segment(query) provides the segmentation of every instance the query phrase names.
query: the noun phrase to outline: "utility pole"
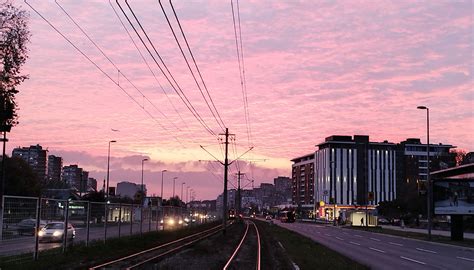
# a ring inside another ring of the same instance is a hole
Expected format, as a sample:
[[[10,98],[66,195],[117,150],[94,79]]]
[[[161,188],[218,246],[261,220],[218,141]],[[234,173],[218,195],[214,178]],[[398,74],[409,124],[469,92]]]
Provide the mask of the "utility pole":
[[[228,159],[228,146],[229,142],[228,139],[229,135],[228,128],[226,128],[225,137],[225,150],[224,171],[224,180],[223,201],[223,234],[226,235],[227,211],[227,194],[228,174],[228,168],[229,164]]]
[[[237,198],[237,215],[241,214],[241,176],[245,174],[246,173],[241,173],[239,170],[237,174],[236,174],[238,177],[238,181]]]

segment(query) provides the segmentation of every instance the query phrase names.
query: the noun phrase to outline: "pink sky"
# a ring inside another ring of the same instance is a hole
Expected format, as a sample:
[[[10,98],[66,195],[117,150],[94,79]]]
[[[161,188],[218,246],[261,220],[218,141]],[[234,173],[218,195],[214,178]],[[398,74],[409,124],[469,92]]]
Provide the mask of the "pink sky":
[[[316,145],[332,134],[350,135],[367,134],[374,141],[388,140],[396,143],[409,137],[418,137],[425,141],[425,113],[416,109],[417,104],[430,107],[431,142],[452,144],[468,151],[474,150],[473,83],[473,1],[242,1],[240,5],[249,112],[254,150],[244,158],[263,160],[249,166],[243,163],[239,168],[257,183],[270,182],[278,175],[289,175],[292,158],[314,151]],[[160,194],[161,169],[171,171],[165,174],[165,196],[171,195],[173,177],[178,175],[176,190],[179,195],[182,180],[194,189],[199,199],[214,199],[222,190],[222,166],[198,161],[213,159],[198,146],[203,145],[216,156],[223,158],[217,139],[204,130],[169,86],[144,49],[140,47],[172,102],[184,120],[176,113],[142,60],[107,1],[82,1],[60,0],[61,4],[86,31],[129,79],[154,103],[154,108],[122,77],[119,83],[155,117],[156,122],[73,48],[22,1],[14,1],[29,11],[31,32],[30,57],[24,69],[31,78],[22,84],[18,96],[20,123],[9,135],[8,152],[14,147],[39,143],[49,149],[49,153],[63,156],[65,165],[78,163],[100,181],[105,177],[107,146],[108,140],[118,140],[112,147],[111,184],[124,180],[140,182],[141,159],[148,156],[151,160],[145,166],[145,182],[152,193]],[[173,1],[174,5],[214,102],[229,131],[236,134],[237,149],[230,152],[232,157],[247,150],[248,145],[233,28],[230,1]],[[160,53],[191,102],[216,133],[222,132],[213,119],[185,64],[156,0],[129,1]],[[116,80],[117,72],[72,23],[53,1],[31,0],[31,4]],[[166,10],[172,15],[168,1],[163,1]],[[231,174],[236,174],[237,167],[232,165]],[[162,116],[155,107],[167,116]]]

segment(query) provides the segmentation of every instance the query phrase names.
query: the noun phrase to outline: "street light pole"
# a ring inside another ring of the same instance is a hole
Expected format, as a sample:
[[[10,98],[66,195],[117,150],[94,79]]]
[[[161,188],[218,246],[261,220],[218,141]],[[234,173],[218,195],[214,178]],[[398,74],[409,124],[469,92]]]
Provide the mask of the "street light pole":
[[[175,185],[176,179],[179,177],[174,177],[173,180],[173,199],[175,196]]]
[[[181,185],[182,185],[181,188],[181,198],[180,198],[182,202],[184,200],[183,195],[183,188],[186,183],[184,182],[182,182]]]
[[[418,106],[417,109],[419,109],[426,110],[427,114],[427,209],[428,229],[428,240],[432,240],[431,233],[432,224],[431,215],[431,200],[432,194],[431,190],[430,173],[430,153],[429,126],[429,108],[425,106]]]
[[[163,203],[163,186],[164,172],[167,172],[166,168],[165,170],[162,170],[162,174],[161,185],[161,199]]]
[[[186,203],[190,202],[189,201],[188,199],[189,197],[188,196],[189,194],[189,190],[190,186],[187,186],[186,191]]]
[[[144,162],[149,160],[146,158],[144,159],[142,159],[141,165],[141,194],[140,217],[140,234],[144,233],[143,232],[143,207],[145,195],[144,192]]]
[[[106,183],[106,187],[105,194],[107,201],[109,197],[109,187],[110,165],[110,153],[111,143],[115,143],[117,141],[115,140],[110,140],[108,144],[108,150],[107,167]]]
[[[141,166],[142,164],[141,173],[141,186],[142,200],[142,204],[143,206],[143,201],[145,196],[144,191],[144,162],[149,160],[147,159],[149,158],[144,158],[146,159],[142,159]]]

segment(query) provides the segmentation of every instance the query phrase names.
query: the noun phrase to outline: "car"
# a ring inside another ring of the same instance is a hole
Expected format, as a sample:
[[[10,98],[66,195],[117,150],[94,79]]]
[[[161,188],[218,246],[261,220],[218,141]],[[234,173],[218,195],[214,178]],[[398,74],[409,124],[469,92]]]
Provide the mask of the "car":
[[[64,222],[51,222],[47,224],[38,232],[38,237],[40,242],[59,242],[63,241],[64,237]],[[67,236],[68,240],[72,241],[75,237],[75,228],[69,223],[68,222],[67,232]]]
[[[379,217],[378,220],[378,224],[382,225],[386,225],[390,224],[389,220],[385,219],[387,218]]]
[[[20,221],[17,226],[17,231],[19,235],[30,235],[34,236],[36,232],[36,224],[37,220],[32,218],[28,219],[25,219]],[[39,227],[40,229],[46,225],[46,222],[41,220],[40,221],[40,225]]]
[[[272,220],[272,216],[271,215],[267,215],[265,219],[268,220]]]

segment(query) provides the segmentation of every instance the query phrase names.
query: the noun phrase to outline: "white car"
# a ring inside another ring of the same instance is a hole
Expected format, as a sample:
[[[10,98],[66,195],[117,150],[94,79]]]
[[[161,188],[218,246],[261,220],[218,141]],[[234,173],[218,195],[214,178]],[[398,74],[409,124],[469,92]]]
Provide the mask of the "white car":
[[[38,233],[39,241],[44,242],[54,242],[59,241],[59,242],[63,241],[64,237],[64,222],[53,222],[46,224]],[[75,230],[73,226],[69,223],[68,222],[67,233],[67,240],[71,240],[72,241],[75,237]]]

